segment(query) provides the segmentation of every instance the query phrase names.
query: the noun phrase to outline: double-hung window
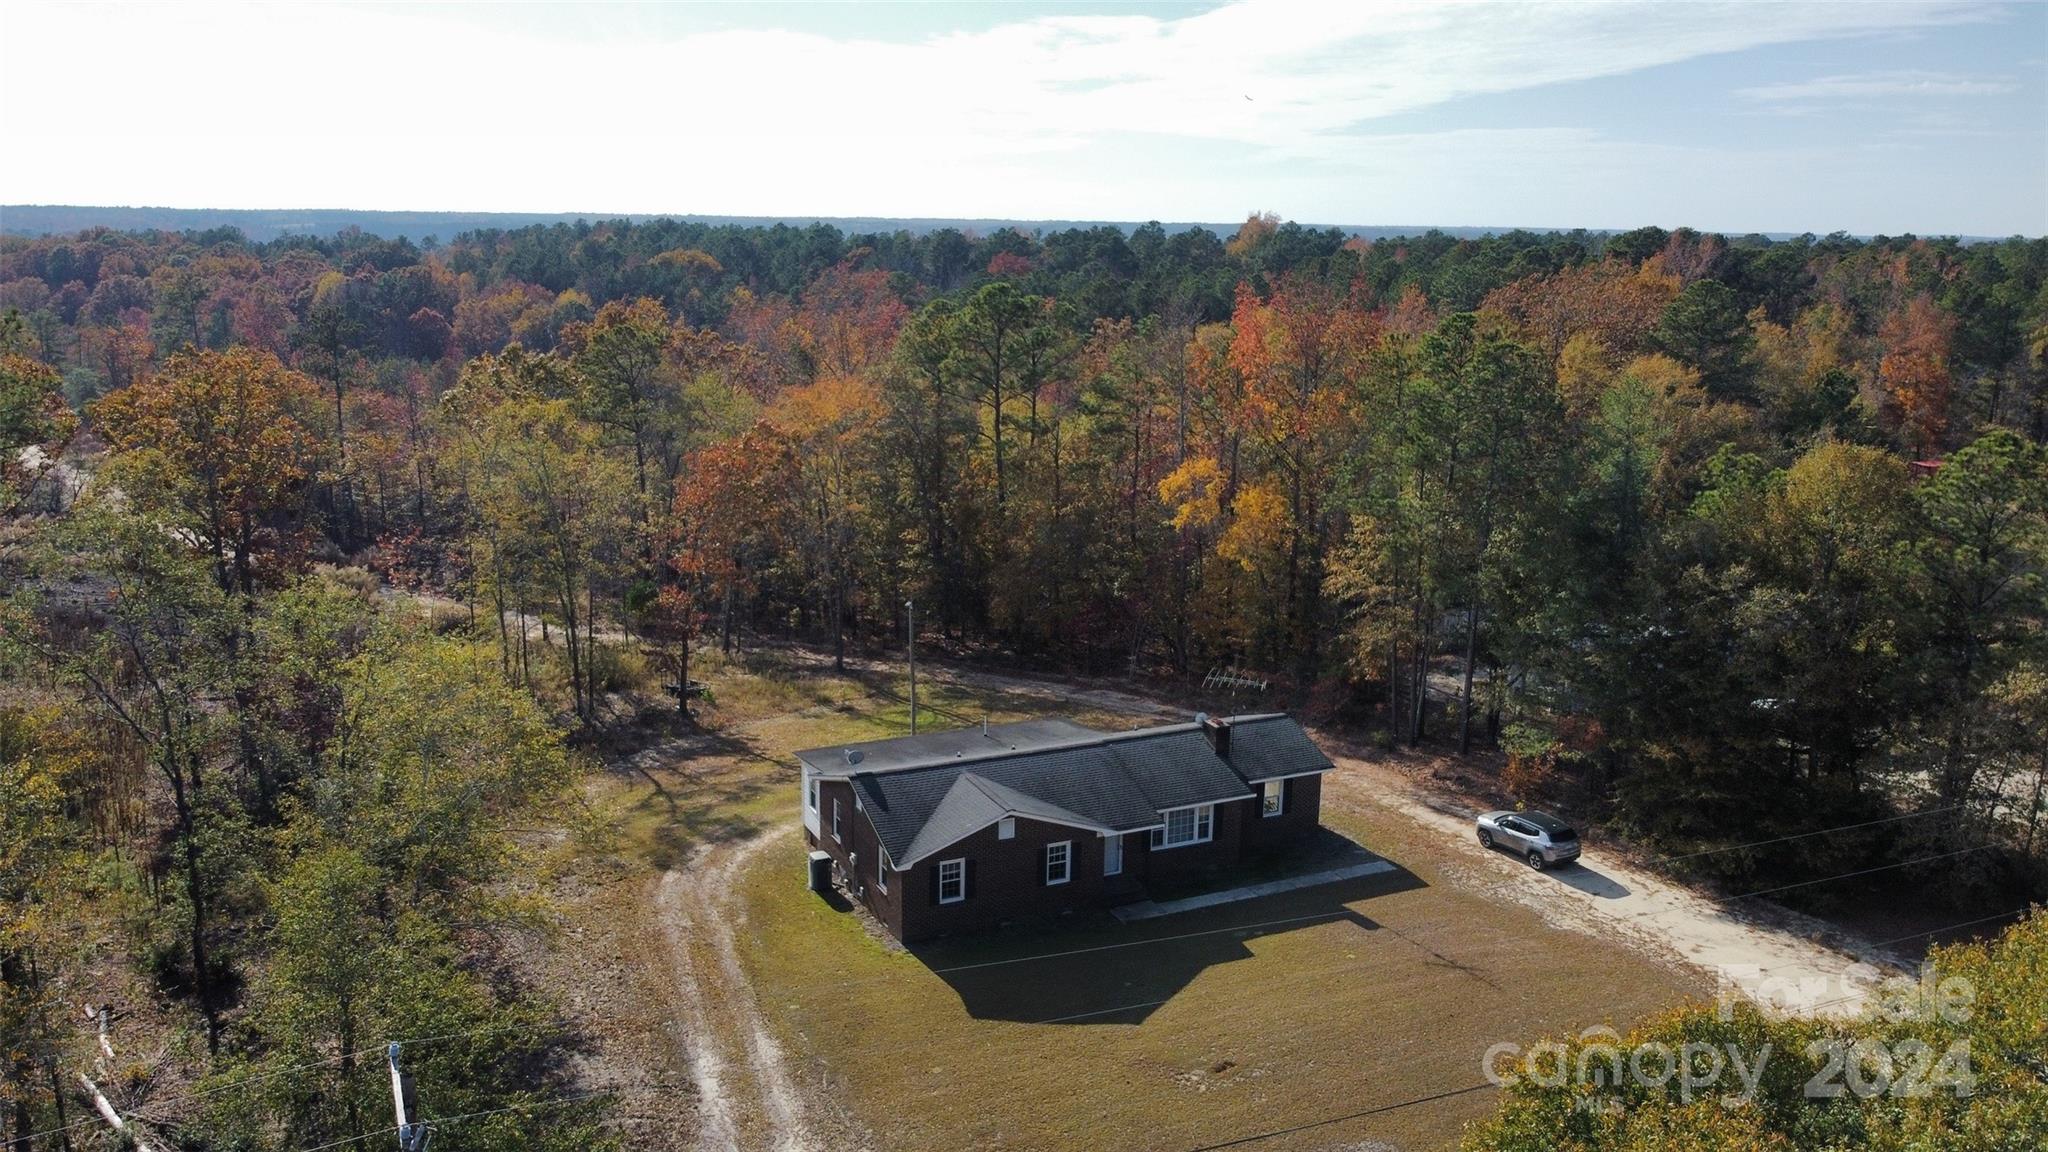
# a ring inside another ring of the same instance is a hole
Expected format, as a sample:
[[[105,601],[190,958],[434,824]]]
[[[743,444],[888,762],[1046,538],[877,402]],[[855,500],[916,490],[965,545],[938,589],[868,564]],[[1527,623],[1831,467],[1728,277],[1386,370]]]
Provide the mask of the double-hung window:
[[[1211,841],[1213,834],[1213,804],[1168,810],[1163,813],[1163,827],[1152,829],[1150,842],[1152,848],[1170,848]]]
[[[1071,865],[1072,847],[1071,840],[1048,844],[1045,850],[1044,883],[1049,886],[1068,883],[1071,875]]]
[[[878,889],[885,894],[888,890],[888,867],[886,855],[878,849],[876,855],[876,881]]]
[[[1262,790],[1261,801],[1263,817],[1272,817],[1284,814],[1285,806],[1285,780],[1267,780],[1261,786]]]
[[[938,903],[949,904],[963,901],[966,896],[966,887],[965,878],[966,862],[963,858],[939,862],[938,868]]]
[[[806,801],[808,809],[813,812],[818,811],[819,803],[820,782],[818,778],[814,777],[808,781],[806,796]]]
[[[835,796],[832,807],[832,836],[836,842],[843,841],[842,832],[842,820],[841,801]]]

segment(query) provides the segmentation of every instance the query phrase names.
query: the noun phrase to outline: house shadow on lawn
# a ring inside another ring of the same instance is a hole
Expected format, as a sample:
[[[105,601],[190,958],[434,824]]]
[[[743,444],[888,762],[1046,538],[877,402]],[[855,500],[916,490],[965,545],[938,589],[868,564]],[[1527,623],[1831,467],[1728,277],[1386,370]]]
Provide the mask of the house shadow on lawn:
[[[1061,927],[1011,928],[980,936],[913,946],[910,951],[958,994],[969,1015],[976,1019],[1038,1024],[1134,1024],[1143,1022],[1210,968],[1254,958],[1254,941],[1339,923],[1367,933],[1388,930],[1351,905],[1428,885],[1398,864],[1388,871],[1121,926],[1107,913],[1076,914],[1059,920]]]

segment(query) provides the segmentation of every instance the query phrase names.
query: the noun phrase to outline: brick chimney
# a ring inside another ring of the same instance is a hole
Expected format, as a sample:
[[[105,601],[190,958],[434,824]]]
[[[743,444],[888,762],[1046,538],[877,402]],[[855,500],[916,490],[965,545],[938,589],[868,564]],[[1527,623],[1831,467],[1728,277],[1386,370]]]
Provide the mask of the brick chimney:
[[[1229,762],[1230,728],[1229,721],[1225,718],[1210,717],[1205,715],[1199,718],[1202,730],[1218,757]]]

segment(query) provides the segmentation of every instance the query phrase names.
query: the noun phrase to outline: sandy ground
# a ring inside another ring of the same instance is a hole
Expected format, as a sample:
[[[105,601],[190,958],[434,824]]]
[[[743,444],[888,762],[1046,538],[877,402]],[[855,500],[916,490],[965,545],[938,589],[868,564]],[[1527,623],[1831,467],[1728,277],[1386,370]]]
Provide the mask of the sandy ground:
[[[1436,832],[1460,851],[1452,870],[1473,887],[1530,907],[1554,926],[1625,942],[1643,952],[1678,960],[1713,976],[1724,993],[1738,992],[1763,1006],[1785,1012],[1850,1015],[1861,1009],[1873,980],[1898,968],[1898,959],[1847,939],[1839,947],[1817,942],[1813,937],[1843,938],[1839,931],[1780,909],[1772,916],[1811,935],[1746,919],[1723,903],[1623,862],[1615,854],[1588,847],[1577,864],[1536,872],[1510,854],[1479,845],[1471,814],[1424,793],[1405,775],[1384,764],[1349,756],[1336,756],[1338,770],[1326,778],[1326,785],[1393,811]]]
[[[809,1120],[810,1107],[791,1076],[780,1049],[753,998],[734,945],[734,930],[745,921],[745,910],[731,898],[735,878],[757,852],[795,832],[792,824],[732,845],[708,846],[693,857],[687,867],[669,870],[659,879],[654,904],[667,946],[666,961],[700,1104],[696,1146],[714,1152],[736,1152],[743,1147],[765,1146],[778,1152],[797,1152],[822,1146]],[[759,1129],[746,1140],[748,1126]]]

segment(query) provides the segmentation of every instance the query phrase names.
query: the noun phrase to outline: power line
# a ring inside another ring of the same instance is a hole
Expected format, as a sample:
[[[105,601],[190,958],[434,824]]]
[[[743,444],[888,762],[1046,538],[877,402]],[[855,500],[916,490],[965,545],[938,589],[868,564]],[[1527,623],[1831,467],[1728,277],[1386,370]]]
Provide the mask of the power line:
[[[161,1099],[146,1101],[136,1107],[137,1115],[249,1087],[259,1082],[340,1063],[352,1057],[363,1057],[383,1051],[384,1045],[378,1044],[321,1059],[255,1073],[221,1084]],[[579,1025],[567,1021],[549,1024],[535,1025],[520,1024],[501,1025],[403,1040],[406,1045],[423,1045],[498,1033],[519,1032],[530,1035],[569,1030]],[[98,1124],[97,1118],[87,1117],[62,1126],[31,1133],[20,1138],[31,1141]],[[615,1022],[615,1026],[655,1030],[660,1026]],[[156,1124],[167,1122],[142,1116]]]
[[[1352,915],[1348,910],[1286,918],[1157,937],[980,962],[927,968],[931,973],[942,977],[962,972],[1036,962],[1179,941],[1199,937],[1248,932],[1287,925],[1340,920]],[[1929,856],[1728,896],[1696,895],[1699,900],[1712,904],[1723,904],[1863,875],[1965,855],[1995,847],[1987,844],[1934,856]],[[1403,928],[1386,922],[1374,922],[1399,936],[1401,931],[1421,931],[1457,922],[1455,918],[1428,922]],[[1666,909],[1654,908],[1605,918],[1616,921],[1628,921],[1669,914]],[[837,981],[822,987],[847,988],[889,979],[888,974]]]
[[[657,1084],[627,1084],[539,1101],[533,1101],[448,1116],[430,1118],[424,1121],[427,1127],[432,1128],[459,1121],[514,1112],[520,1112],[578,1102],[614,1094],[623,1088],[634,1087],[664,1087]]]
[[[1972,926],[1990,921],[2008,918],[2026,913],[2034,906],[2030,904],[2009,911],[1907,935],[1878,943],[1876,947],[1883,947],[1950,931],[1958,928]]]
[[[446,1124],[489,1116],[558,1106],[608,1096],[628,1088],[675,1088],[681,1085],[668,1082],[644,1081],[611,1085],[603,1088],[535,1101],[531,1101],[446,1116],[426,1118],[423,1122],[426,1127],[433,1128]],[[296,1150],[294,1152],[319,1152],[379,1136],[394,1135],[399,1131],[395,1126],[383,1126],[355,1136]]]
[[[159,1100],[146,1101],[135,1108],[136,1113],[208,1097],[232,1090],[245,1088],[254,1083],[306,1070],[340,1063],[352,1056],[362,1055],[367,1049],[258,1073],[227,1083]],[[62,1126],[31,1133],[21,1139],[32,1141],[83,1127],[94,1126],[98,1121],[94,1118],[85,1118]],[[144,1117],[154,1123],[164,1123],[160,1120]]]
[[[1653,859],[1649,863],[1653,865],[1665,865],[1695,858],[1774,844],[1934,815],[1963,808],[1963,803],[1940,808],[1905,814],[1769,839]]]
[[[1987,850],[1996,846],[1991,844],[1985,844],[1939,855],[1918,858],[1835,875],[1819,879],[1799,882],[1724,898],[1729,901],[1768,895],[1821,883],[1879,872],[1966,855]]]
[[[1243,925],[1239,925],[1075,949],[930,969],[933,974],[942,976],[960,972],[1054,959],[1222,934],[1249,932],[1257,929],[1322,920],[1342,919],[1350,915],[1349,911],[1320,913]]]
[[[360,1142],[378,1136],[391,1134],[396,1132],[396,1128],[379,1128],[357,1135],[297,1150],[297,1152],[322,1152],[326,1150]]]
[[[1877,943],[1874,947],[1880,948],[1949,931],[2024,914],[2034,906],[2028,905],[2008,911],[1906,935]],[[1868,993],[1853,994],[1803,1006],[1800,1010],[1811,1014],[1828,1007],[1868,998]]]
[[[1187,1152],[1217,1152],[1222,1149],[1239,1147],[1283,1136],[1356,1119],[1360,1119],[1412,1106],[1466,1095],[1493,1086],[1490,1081],[1356,1112],[1200,1146]],[[1873,947],[1885,947],[1906,941],[2025,913],[2032,905],[1878,942]],[[1807,1006],[1809,1012],[1830,1006],[1865,998],[1859,995],[1838,998]]]
[[[1489,1081],[1463,1087],[1311,1122],[1235,1138],[1191,1149],[1187,1152],[1216,1152],[1221,1149],[1233,1148],[1348,1121],[1382,1114],[1417,1105],[1459,1097],[1494,1087]]]

